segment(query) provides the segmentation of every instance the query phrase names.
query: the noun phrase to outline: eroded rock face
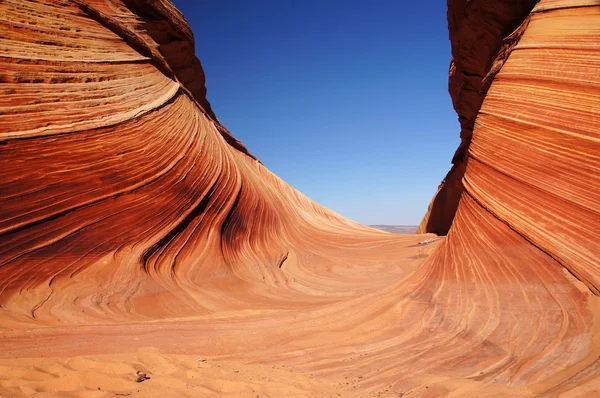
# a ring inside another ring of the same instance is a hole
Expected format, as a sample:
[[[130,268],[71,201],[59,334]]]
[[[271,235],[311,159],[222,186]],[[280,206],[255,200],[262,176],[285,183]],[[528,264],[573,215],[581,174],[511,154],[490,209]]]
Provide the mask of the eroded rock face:
[[[600,350],[594,325],[598,311],[599,274],[600,142],[597,129],[600,118],[600,7],[595,0],[559,0],[502,2],[450,1],[448,11],[454,59],[449,86],[461,122],[463,143],[455,155],[455,163],[420,229],[449,235],[437,240],[434,235],[392,235],[356,224],[315,203],[269,172],[220,124],[207,102],[202,67],[193,53],[193,35],[183,17],[168,1],[7,1],[2,2],[0,112],[0,357],[91,355],[128,352],[148,345],[170,354],[200,353],[259,364],[284,364],[332,382],[361,377],[351,394],[410,392],[416,396],[436,393],[555,395],[597,376]],[[0,389],[0,395],[26,391]]]
[[[452,59],[449,72],[449,90],[461,127],[460,136],[461,142],[452,159],[453,166],[438,189],[420,226],[419,233],[431,232],[440,235],[446,235],[451,227],[463,189],[462,179],[465,172],[469,148],[472,138],[475,121],[490,85],[503,62],[509,55],[505,45],[508,41],[517,42],[529,21],[529,15],[538,0],[484,1],[456,0],[448,0],[448,14],[449,34],[452,45]]]
[[[462,126],[462,142],[453,160],[454,166],[432,202],[428,214],[421,225],[420,231],[445,233],[449,228],[459,197],[463,201],[473,199],[564,266],[597,295],[600,291],[598,257],[600,246],[593,240],[599,227],[590,225],[583,220],[598,219],[599,195],[597,184],[599,150],[596,129],[598,122],[598,73],[593,66],[597,61],[598,17],[597,2],[548,1],[539,3],[532,14],[522,13],[533,6],[535,2],[515,2],[492,6],[496,13],[505,16],[504,23],[499,23],[484,2],[450,3],[449,20],[454,57],[450,75],[450,92]],[[500,47],[487,44],[516,26],[519,20],[520,25],[504,38]],[[488,23],[473,23],[485,16]],[[486,29],[475,29],[484,24]],[[529,27],[532,18],[536,23]]]
[[[103,306],[105,301],[127,306],[114,310],[126,317],[203,313],[206,302],[190,298],[177,287],[179,277],[194,284],[217,279],[260,281],[275,285],[289,280],[272,266],[313,228],[373,234],[374,230],[347,220],[312,202],[267,171],[218,123],[206,99],[202,67],[193,53],[193,38],[187,23],[169,2],[158,1],[143,5],[134,1],[38,2],[6,1],[0,6],[11,22],[1,43],[7,51],[3,60],[3,117],[1,121],[2,203],[0,210],[0,302],[9,313],[44,319],[44,309],[70,295],[97,294],[99,285],[108,297],[93,305]],[[172,295],[179,304],[169,309],[147,303],[162,300],[161,295]],[[83,312],[70,307],[65,313]],[[66,306],[80,307],[75,301]]]

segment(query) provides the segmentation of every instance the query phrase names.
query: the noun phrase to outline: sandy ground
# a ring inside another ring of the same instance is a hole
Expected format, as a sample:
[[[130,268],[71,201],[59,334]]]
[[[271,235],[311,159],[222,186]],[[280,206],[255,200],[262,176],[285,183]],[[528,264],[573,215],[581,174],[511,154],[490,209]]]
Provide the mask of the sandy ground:
[[[144,348],[131,355],[78,356],[69,358],[29,358],[0,360],[0,396],[5,397],[225,397],[243,397],[254,398],[263,397],[428,397],[449,396],[530,397],[539,395],[544,386],[530,386],[526,388],[514,388],[469,380],[450,380],[442,378],[430,378],[430,384],[416,390],[398,391],[391,386],[375,391],[366,391],[361,385],[361,378],[340,378],[324,377],[316,373],[308,373],[283,365],[268,366],[190,356],[161,354],[154,348]],[[566,392],[558,391],[547,396],[574,397],[600,397],[600,376]],[[136,381],[138,371],[145,373],[149,378],[141,383]]]
[[[368,366],[361,365],[362,354],[357,353],[352,357],[357,365],[350,376],[317,367],[287,365],[280,360],[270,365],[247,359],[231,360],[231,356],[215,355],[178,355],[165,353],[154,347],[141,347],[124,354],[104,354],[65,356],[8,357],[0,359],[0,397],[228,397],[390,397],[468,397],[475,396],[498,397],[600,397],[600,367],[598,322],[600,311],[600,298],[591,298],[590,305],[597,316],[593,342],[598,359],[586,367],[567,368],[541,383],[518,387],[503,385],[490,378],[452,378],[444,376],[414,376],[413,384],[415,388],[402,389],[392,384],[377,387],[365,382],[361,372],[368,373]],[[76,349],[75,341],[86,339],[85,334],[72,333],[61,338],[55,327],[37,330],[51,336],[55,344],[45,344],[43,340],[30,339],[30,352],[47,352],[52,353]],[[168,327],[168,322],[154,322],[145,326],[165,330],[159,338],[172,339],[174,334]],[[110,352],[111,347],[90,334],[87,340],[90,351],[98,351],[98,343]],[[117,341],[128,326],[115,326],[113,338]],[[99,327],[99,334],[105,334],[112,329],[110,325]],[[137,381],[140,371],[148,376],[147,380]],[[132,346],[143,344],[136,339]],[[23,335],[34,332],[24,330]],[[35,347],[41,344],[49,348]],[[71,338],[74,344],[68,344]]]

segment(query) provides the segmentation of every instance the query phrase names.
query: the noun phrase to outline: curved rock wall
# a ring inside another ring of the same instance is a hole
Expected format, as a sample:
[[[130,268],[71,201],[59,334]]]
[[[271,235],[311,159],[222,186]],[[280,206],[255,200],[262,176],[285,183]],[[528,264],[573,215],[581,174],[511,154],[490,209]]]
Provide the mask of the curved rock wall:
[[[418,230],[419,233],[431,232],[440,235],[446,235],[451,227],[463,189],[463,179],[468,159],[468,151],[472,138],[475,121],[490,85],[504,60],[509,56],[511,47],[506,46],[518,41],[529,21],[529,14],[538,0],[483,1],[457,0],[448,0],[448,14],[449,35],[452,45],[452,59],[449,72],[449,90],[461,127],[460,136],[461,142],[452,159],[453,166],[440,185]]]
[[[534,2],[450,1],[449,17],[454,59],[449,86],[463,129],[454,167],[433,202],[421,229],[449,235],[392,235],[356,224],[309,200],[267,170],[218,122],[207,101],[202,68],[193,54],[193,37],[181,14],[167,1],[1,1],[0,79],[0,358],[128,353],[150,345],[168,354],[194,353],[264,365],[283,364],[337,383],[353,380],[356,397],[409,391],[416,396],[498,394],[552,396],[592,380],[600,369],[597,323],[599,281],[600,137],[597,130],[600,113],[600,5],[594,0],[543,0],[530,12]]]
[[[62,303],[66,313],[86,312],[71,307],[98,307],[93,312],[103,313],[108,303],[117,302],[111,313],[146,314],[151,307],[153,315],[205,312],[205,301],[188,297],[180,281],[202,282],[231,276],[232,280],[265,281],[272,285],[285,281],[276,265],[283,255],[323,232],[328,234],[363,233],[379,236],[383,234],[346,220],[311,201],[275,177],[241,147],[227,137],[206,102],[202,68],[193,54],[193,37],[181,15],[167,2],[155,2],[141,10],[137,2],[36,2],[6,1],[0,6],[9,23],[1,43],[4,47],[0,131],[0,185],[0,301],[5,311],[41,318],[43,311],[72,294],[72,303]],[[167,311],[147,301],[161,301],[164,294],[183,304]],[[50,323],[55,314],[46,317]]]

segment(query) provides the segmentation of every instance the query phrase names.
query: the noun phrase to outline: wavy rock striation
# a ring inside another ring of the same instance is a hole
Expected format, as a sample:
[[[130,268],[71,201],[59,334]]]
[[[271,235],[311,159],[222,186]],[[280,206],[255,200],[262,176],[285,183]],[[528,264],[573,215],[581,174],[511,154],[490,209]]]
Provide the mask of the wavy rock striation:
[[[529,15],[538,0],[516,0],[501,2],[494,2],[462,0],[448,0],[448,19],[453,58],[450,65],[449,78],[449,90],[461,127],[460,137],[461,142],[452,159],[453,166],[439,187],[419,228],[420,233],[430,232],[445,236],[451,227],[463,189],[462,179],[466,170],[469,148],[473,134],[473,130],[476,118],[492,81],[504,61],[510,53],[511,46],[507,48],[507,44],[516,43],[529,23]]]
[[[283,364],[309,376],[301,382],[277,376],[282,390],[266,392],[278,396],[293,388],[300,397],[321,388],[324,395],[365,396],[497,394],[552,396],[598,382],[600,345],[597,327],[600,286],[600,133],[600,6],[596,0],[555,0],[498,2],[450,0],[448,13],[454,60],[450,72],[450,90],[461,124],[462,143],[420,229],[448,236],[389,234],[354,223],[311,201],[268,171],[220,124],[207,101],[201,64],[193,54],[193,35],[183,16],[167,0],[8,1],[0,2],[0,145],[0,358],[0,363],[27,373],[53,369],[63,360],[36,361],[35,367],[15,358],[89,355],[102,362],[101,354],[129,355],[149,345],[166,354],[208,355],[211,359],[264,366],[264,374]],[[44,377],[13,382],[0,376],[0,394],[12,396],[44,390]],[[217,383],[203,390],[179,391],[178,396],[194,393],[241,396]]]

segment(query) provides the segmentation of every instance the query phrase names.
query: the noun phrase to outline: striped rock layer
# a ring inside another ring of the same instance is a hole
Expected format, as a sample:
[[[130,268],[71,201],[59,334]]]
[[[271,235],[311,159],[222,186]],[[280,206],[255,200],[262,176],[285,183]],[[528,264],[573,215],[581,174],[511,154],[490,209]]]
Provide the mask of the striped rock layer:
[[[435,235],[393,235],[362,226],[316,204],[267,170],[218,120],[207,102],[202,67],[195,56],[193,35],[183,16],[166,0],[4,0],[0,9],[0,358],[127,353],[149,345],[171,355],[196,353],[260,364],[284,364],[331,380],[360,377],[357,396],[405,391],[420,397],[493,391],[516,395],[554,396],[595,380],[600,370],[598,328],[600,276],[600,6],[597,0],[485,1],[450,0],[448,13],[454,60],[450,70],[450,91],[462,125],[461,142],[451,171],[433,201],[419,231],[446,235],[418,245]]]

